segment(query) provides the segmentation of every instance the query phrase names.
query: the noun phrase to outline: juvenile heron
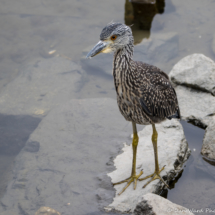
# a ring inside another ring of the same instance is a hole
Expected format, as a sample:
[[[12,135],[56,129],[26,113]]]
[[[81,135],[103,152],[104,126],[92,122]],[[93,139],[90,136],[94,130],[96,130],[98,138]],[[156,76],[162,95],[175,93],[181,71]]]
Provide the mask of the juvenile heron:
[[[137,180],[143,180],[148,178],[152,178],[143,186],[144,189],[152,180],[159,179],[168,187],[164,180],[161,178],[160,173],[164,168],[159,169],[157,146],[157,139],[158,135],[154,124],[164,121],[165,119],[180,118],[180,113],[176,93],[169,80],[168,75],[156,67],[148,64],[132,60],[133,52],[133,38],[131,29],[124,24],[118,23],[109,23],[102,31],[100,35],[100,40],[90,52],[85,56],[88,58],[92,57],[100,53],[114,52],[113,71],[114,82],[117,95],[117,102],[121,113],[127,121],[131,121],[133,129],[133,139],[132,143],[133,151],[133,158],[131,175],[129,178],[113,184],[114,185],[128,182],[119,195],[134,181],[134,189],[136,189]],[[155,164],[155,170],[153,174],[140,179],[140,177],[143,173],[142,171],[138,174],[136,174],[136,156],[138,141],[138,136],[136,126],[136,124],[147,125],[151,124],[153,132],[152,137],[152,141],[154,150]]]

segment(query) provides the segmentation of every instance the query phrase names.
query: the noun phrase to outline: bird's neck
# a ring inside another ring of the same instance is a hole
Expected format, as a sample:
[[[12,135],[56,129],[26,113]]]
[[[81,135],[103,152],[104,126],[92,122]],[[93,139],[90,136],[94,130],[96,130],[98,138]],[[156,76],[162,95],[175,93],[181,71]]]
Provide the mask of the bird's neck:
[[[132,41],[127,45],[125,46],[121,49],[117,49],[119,50],[115,51],[114,56],[114,60],[121,58],[120,59],[124,58],[131,59],[132,59],[133,55],[133,47],[134,49],[133,41]]]
[[[134,61],[132,60],[133,54],[133,50],[134,46],[132,41],[131,43],[121,49],[117,50],[114,54],[113,67],[113,75],[116,89],[118,85],[123,84],[123,83],[126,79],[126,77],[127,77],[134,66]]]

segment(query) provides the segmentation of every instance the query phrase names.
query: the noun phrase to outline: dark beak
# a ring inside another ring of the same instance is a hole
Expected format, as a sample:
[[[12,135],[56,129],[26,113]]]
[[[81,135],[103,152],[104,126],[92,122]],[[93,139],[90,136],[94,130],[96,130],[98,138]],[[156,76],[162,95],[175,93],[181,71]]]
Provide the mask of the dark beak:
[[[90,58],[93,57],[98,54],[102,52],[102,50],[103,50],[107,47],[107,43],[102,41],[99,41],[89,53],[87,54],[86,58]]]

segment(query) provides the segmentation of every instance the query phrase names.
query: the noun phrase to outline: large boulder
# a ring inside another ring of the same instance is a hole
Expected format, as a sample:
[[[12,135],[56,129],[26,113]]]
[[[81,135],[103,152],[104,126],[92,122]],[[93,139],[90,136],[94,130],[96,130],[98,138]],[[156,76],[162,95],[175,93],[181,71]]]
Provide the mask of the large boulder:
[[[184,58],[177,63],[170,72],[169,76],[172,82],[176,84],[175,88],[179,102],[180,109],[181,111],[182,119],[189,121],[201,127],[206,128],[209,124],[215,111],[215,99],[214,95],[215,79],[215,63],[210,59],[201,54],[193,54]]]
[[[215,97],[215,65],[214,61],[207,57],[202,54],[194,54],[186,57],[181,60],[174,66],[169,75],[171,80],[176,84],[178,84],[182,85],[196,89],[213,94]]]
[[[160,169],[165,165],[165,169],[159,174],[168,182],[183,168],[183,164],[187,159],[190,154],[190,150],[188,146],[187,142],[185,138],[182,126],[177,119],[167,120],[161,124],[157,124],[156,127],[158,134],[158,154]],[[128,187],[124,193],[120,195],[117,194],[122,190],[126,183],[114,186],[116,190],[116,194],[114,200],[105,210],[116,210],[122,212],[126,212],[133,211],[135,208],[137,203],[141,200],[142,196],[150,192],[155,193],[159,193],[164,188],[164,184],[160,180],[156,180],[150,183],[147,187],[143,189],[142,187],[147,181],[147,180],[139,182],[138,180],[136,191],[134,190],[132,185]],[[137,175],[142,168],[144,173],[143,172],[142,178],[153,173],[155,168],[154,155],[153,147],[151,139],[152,133],[152,126],[145,126],[143,130],[138,133],[139,137],[139,142],[137,152]],[[132,147],[125,144],[123,149],[123,153],[119,155],[115,158],[114,163],[116,170],[108,174],[110,176],[113,183],[124,179],[129,177],[131,173],[132,157]]]

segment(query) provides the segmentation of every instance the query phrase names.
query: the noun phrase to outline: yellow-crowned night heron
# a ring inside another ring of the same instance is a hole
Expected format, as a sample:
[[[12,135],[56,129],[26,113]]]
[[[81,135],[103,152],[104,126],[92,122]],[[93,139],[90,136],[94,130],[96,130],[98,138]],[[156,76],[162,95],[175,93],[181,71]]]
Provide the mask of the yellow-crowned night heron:
[[[159,169],[157,147],[157,137],[158,135],[155,127],[155,123],[159,123],[165,120],[165,119],[180,118],[180,113],[176,93],[169,80],[168,75],[156,67],[140,62],[132,61],[133,49],[133,38],[131,29],[124,24],[118,23],[109,23],[102,31],[100,35],[100,40],[91,51],[87,55],[87,59],[101,53],[114,52],[113,69],[113,74],[119,109],[125,119],[132,122],[133,130],[133,140],[132,144],[133,148],[133,158],[131,176],[126,179],[116,183],[114,185],[126,182],[128,182],[120,194],[134,181],[134,189],[136,188],[137,180],[142,180],[152,177],[143,187],[143,188],[155,179],[160,179],[168,188],[168,186],[160,176],[160,172],[165,168]],[[152,140],[154,150],[155,164],[155,172],[152,174],[141,179],[139,177],[143,174],[142,170],[137,176],[136,171],[136,154],[138,142],[138,136],[136,126],[136,124],[146,125],[151,124],[153,129]]]

